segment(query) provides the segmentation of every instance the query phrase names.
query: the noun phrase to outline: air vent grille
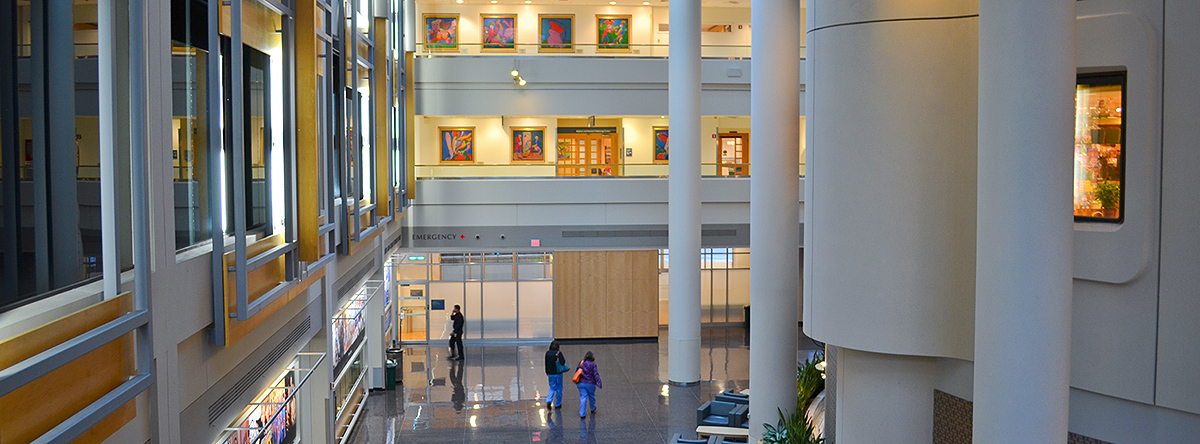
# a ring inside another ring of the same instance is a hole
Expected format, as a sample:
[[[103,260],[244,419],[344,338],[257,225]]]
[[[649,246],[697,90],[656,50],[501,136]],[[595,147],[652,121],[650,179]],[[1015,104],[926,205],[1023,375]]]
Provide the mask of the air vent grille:
[[[260,380],[267,371],[284,356],[287,351],[311,328],[312,320],[310,315],[302,322],[281,342],[231,388],[208,408],[208,418],[210,426],[224,414],[226,410],[256,382]]]

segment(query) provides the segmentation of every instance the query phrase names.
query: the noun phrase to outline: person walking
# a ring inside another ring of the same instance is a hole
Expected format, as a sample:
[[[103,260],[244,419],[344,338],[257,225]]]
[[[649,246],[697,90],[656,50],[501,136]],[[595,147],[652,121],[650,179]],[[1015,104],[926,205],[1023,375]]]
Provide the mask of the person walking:
[[[580,409],[579,411],[581,419],[586,417],[587,408],[590,402],[590,412],[595,414],[596,410],[595,390],[602,388],[602,383],[592,351],[588,351],[585,355],[584,359],[580,362],[578,369],[581,373],[577,386],[580,394]]]
[[[465,321],[464,315],[461,312],[460,306],[456,304],[453,308],[451,318],[453,326],[453,330],[449,342],[450,351],[451,355],[449,359],[463,360],[463,345],[462,338]]]
[[[561,408],[563,385],[563,373],[569,370],[564,357],[560,350],[560,345],[558,341],[554,339],[551,343],[545,355],[545,368],[549,383],[549,393],[546,402],[547,409]]]

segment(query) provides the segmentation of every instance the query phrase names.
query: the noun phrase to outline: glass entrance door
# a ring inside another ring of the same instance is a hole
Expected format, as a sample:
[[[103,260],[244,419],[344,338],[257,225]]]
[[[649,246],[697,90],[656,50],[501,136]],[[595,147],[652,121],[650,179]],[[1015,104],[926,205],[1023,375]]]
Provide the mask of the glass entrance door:
[[[397,298],[400,322],[400,340],[405,343],[427,343],[429,339],[429,313],[430,309],[428,295],[428,281],[420,282],[410,282],[399,282]]]

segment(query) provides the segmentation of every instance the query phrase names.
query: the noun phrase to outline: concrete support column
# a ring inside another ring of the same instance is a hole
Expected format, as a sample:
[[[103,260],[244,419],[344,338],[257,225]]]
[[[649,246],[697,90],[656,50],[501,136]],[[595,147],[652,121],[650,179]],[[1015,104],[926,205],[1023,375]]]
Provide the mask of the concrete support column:
[[[933,443],[933,418],[936,363],[935,358],[875,353],[839,347],[835,355],[836,361],[829,369],[836,373],[833,378],[837,381],[833,393],[826,392],[826,418],[836,416],[835,431],[831,433],[830,422],[826,422],[826,436],[835,435],[838,443]],[[835,412],[830,416],[829,399],[836,399]]]
[[[1061,442],[1067,437],[1072,279],[1072,152],[1075,67],[1075,2],[1071,0],[1013,0],[998,2],[980,2],[978,124],[978,207],[973,438],[978,443],[1019,442]]]
[[[700,376],[700,320],[701,316],[700,283],[701,214],[700,179],[701,170],[700,153],[700,3],[695,0],[680,0],[670,6],[670,21],[673,25],[670,30],[669,69],[670,154],[669,173],[669,240],[670,262],[669,284],[668,377],[670,382],[678,384],[698,383]]]
[[[800,283],[799,158],[799,69],[801,14],[799,0],[752,0],[751,117],[751,255],[750,286],[751,308],[750,345],[751,425],[751,439],[756,441],[762,437],[764,421],[774,423],[780,408],[786,415],[796,409],[796,380]]]

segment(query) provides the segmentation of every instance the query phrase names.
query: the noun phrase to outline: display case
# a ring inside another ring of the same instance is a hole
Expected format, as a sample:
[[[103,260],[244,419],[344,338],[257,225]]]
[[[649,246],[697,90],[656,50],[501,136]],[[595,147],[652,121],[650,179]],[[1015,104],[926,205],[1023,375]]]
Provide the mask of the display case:
[[[1120,223],[1123,219],[1125,159],[1123,147],[1125,138],[1124,101],[1126,73],[1089,74],[1079,75],[1077,81],[1074,162],[1074,215],[1076,221]]]

